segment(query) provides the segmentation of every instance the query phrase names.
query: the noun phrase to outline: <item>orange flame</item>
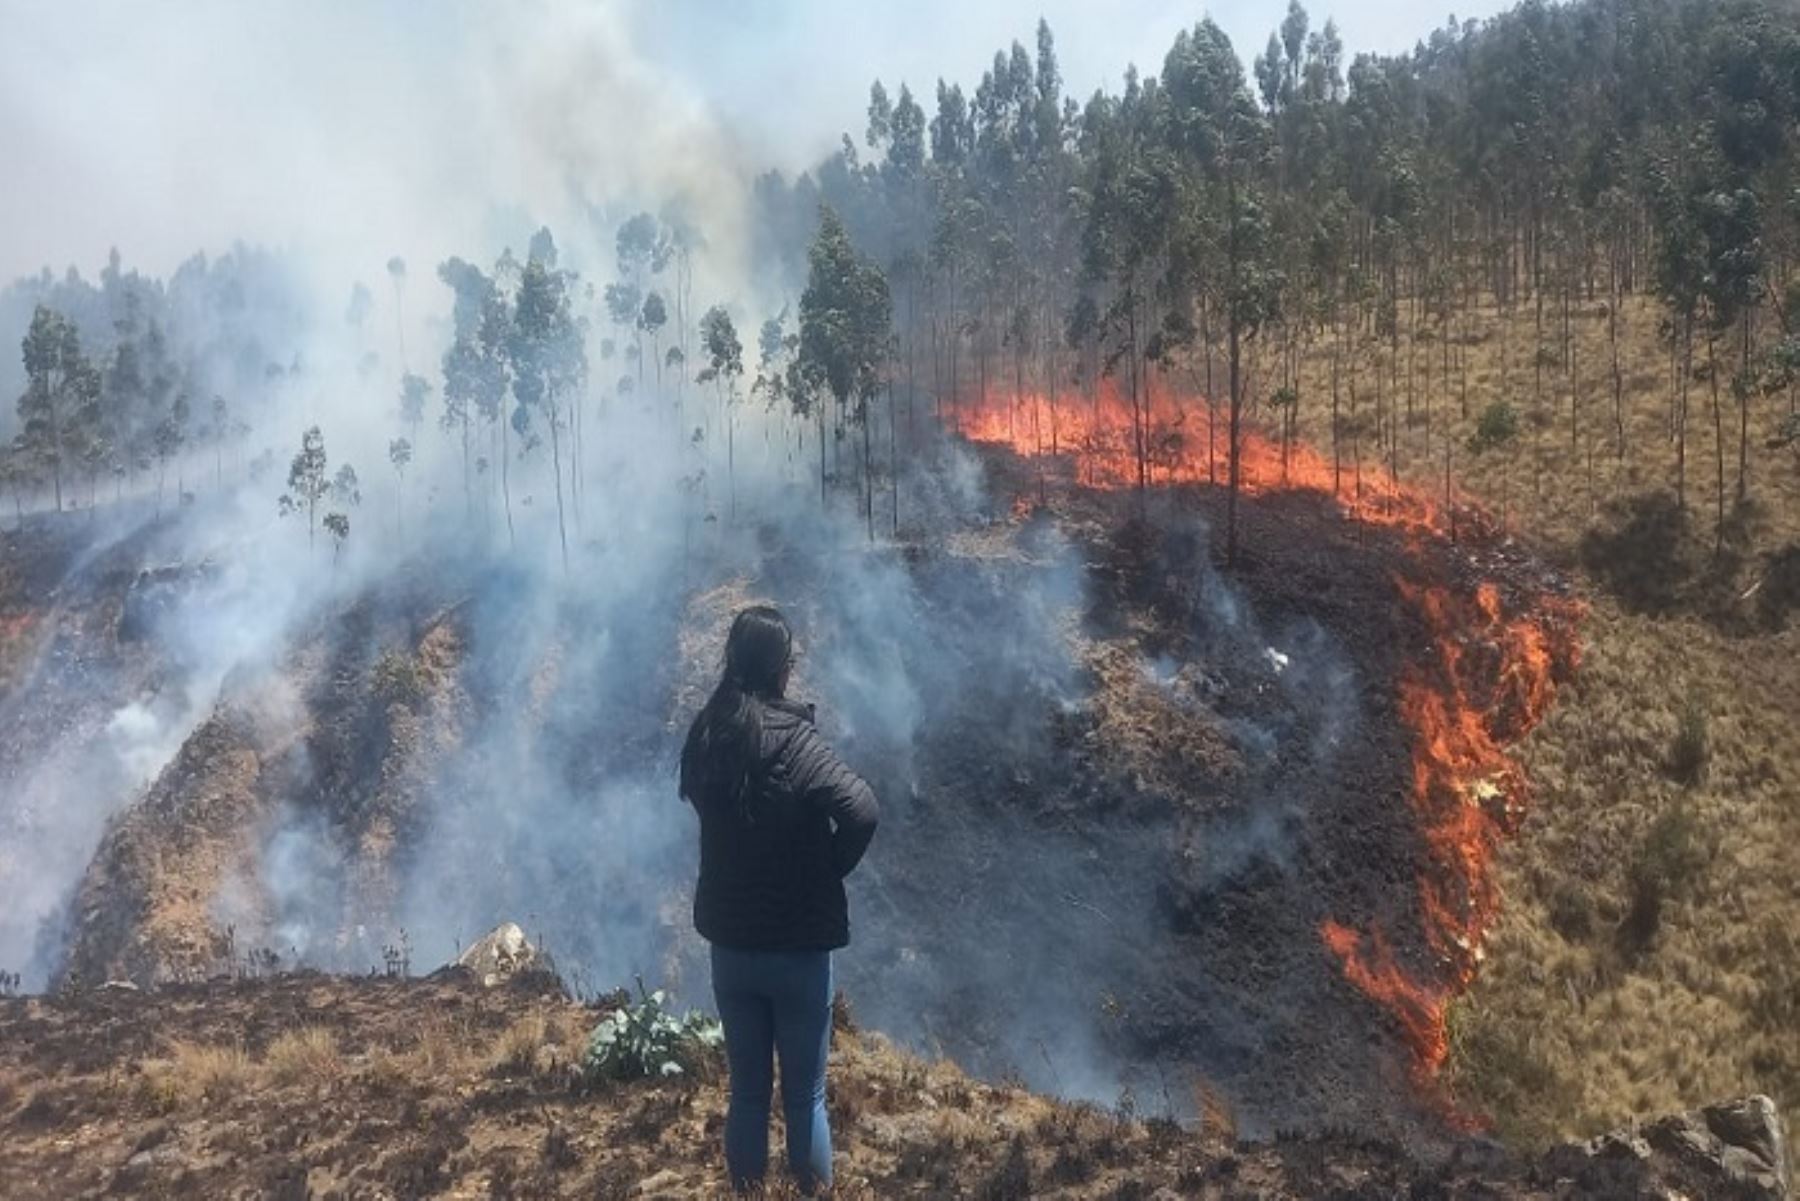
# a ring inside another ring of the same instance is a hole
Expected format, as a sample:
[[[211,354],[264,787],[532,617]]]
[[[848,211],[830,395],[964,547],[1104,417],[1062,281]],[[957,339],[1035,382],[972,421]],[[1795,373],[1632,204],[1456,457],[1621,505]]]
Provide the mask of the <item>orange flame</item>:
[[[1414,1078],[1423,1086],[1435,1081],[1448,1055],[1447,1005],[1472,982],[1501,903],[1491,864],[1501,842],[1516,832],[1528,802],[1524,772],[1505,752],[1541,721],[1553,700],[1557,676],[1577,663],[1574,629],[1582,608],[1567,598],[1540,593],[1509,607],[1497,581],[1484,579],[1469,595],[1430,581],[1396,578],[1396,587],[1426,628],[1433,651],[1405,667],[1398,685],[1398,712],[1413,736],[1410,800],[1428,856],[1417,881],[1425,938],[1436,961],[1424,972],[1403,967],[1378,922],[1361,932],[1330,918],[1321,924],[1320,936],[1354,986],[1392,1013],[1412,1052]],[[973,441],[1005,445],[1026,458],[1072,458],[1078,483],[1107,490],[1147,483],[1226,483],[1228,433],[1223,412],[1162,390],[1134,406],[1110,383],[1086,397],[999,399],[953,409],[952,420]],[[1249,494],[1295,489],[1322,491],[1335,497],[1353,520],[1400,527],[1421,545],[1446,531],[1445,508],[1424,490],[1353,462],[1333,461],[1311,447],[1245,429],[1241,435],[1240,485]],[[1453,495],[1455,507],[1485,525],[1478,508]]]
[[[1227,483],[1229,436],[1225,413],[1202,401],[1185,398],[1162,387],[1134,407],[1109,378],[1088,396],[1028,396],[952,406],[945,420],[970,441],[1007,446],[1025,458],[1070,458],[1076,466],[1076,483],[1097,489],[1118,489],[1139,483],[1139,443],[1143,450],[1145,484]],[[1241,432],[1240,486],[1248,495],[1287,490],[1315,490],[1334,494],[1346,509],[1362,520],[1434,531],[1442,527],[1437,503],[1422,490],[1390,479],[1365,458],[1347,457],[1335,462],[1303,443],[1269,438],[1247,427]]]

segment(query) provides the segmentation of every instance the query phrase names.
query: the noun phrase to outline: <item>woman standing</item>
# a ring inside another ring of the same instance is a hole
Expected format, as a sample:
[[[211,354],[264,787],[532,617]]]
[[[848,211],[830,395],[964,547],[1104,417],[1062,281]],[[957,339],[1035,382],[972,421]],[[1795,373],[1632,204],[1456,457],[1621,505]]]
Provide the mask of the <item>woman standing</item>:
[[[680,792],[699,814],[701,849],[694,913],[696,929],[710,944],[715,997],[725,1036],[731,1094],[724,1141],[732,1187],[743,1191],[761,1183],[766,1169],[774,1055],[778,1055],[790,1168],[803,1192],[830,1186],[832,1175],[825,1083],[833,995],[831,952],[849,943],[844,879],[859,863],[878,825],[878,804],[868,785],[841,762],[813,728],[812,709],[784,698],[793,659],[792,634],[780,612],[759,605],[738,613],[728,634],[722,678],[688,732],[681,759]]]

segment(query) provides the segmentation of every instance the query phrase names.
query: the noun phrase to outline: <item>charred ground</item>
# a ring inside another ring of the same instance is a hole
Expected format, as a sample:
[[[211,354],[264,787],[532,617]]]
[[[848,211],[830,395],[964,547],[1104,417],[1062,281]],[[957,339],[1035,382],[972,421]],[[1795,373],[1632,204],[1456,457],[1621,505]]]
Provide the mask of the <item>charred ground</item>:
[[[1417,1087],[1411,1030],[1349,983],[1319,937],[1322,922],[1358,923],[1389,931],[1398,963],[1418,979],[1450,988],[1459,967],[1433,946],[1418,881],[1435,869],[1407,793],[1414,771],[1410,735],[1397,710],[1397,680],[1441,651],[1415,607],[1404,602],[1402,580],[1468,591],[1481,580],[1509,581],[1508,606],[1561,585],[1497,538],[1422,541],[1416,530],[1350,520],[1323,495],[1270,492],[1244,506],[1246,556],[1230,573],[1212,534],[1216,494],[1200,486],[1138,499],[1059,488],[1050,503],[965,515],[906,532],[891,551],[815,554],[781,531],[766,531],[753,557],[717,548],[682,581],[651,582],[609,608],[571,603],[540,619],[528,579],[452,566],[408,572],[348,608],[318,616],[279,661],[234,673],[167,769],[108,829],[72,907],[62,978],[68,985],[195,980],[244,965],[309,963],[353,972],[445,957],[419,915],[461,940],[513,913],[539,932],[590,991],[642,974],[681,986],[697,975],[699,947],[686,927],[691,839],[670,791],[674,750],[717,662],[717,640],[731,609],[754,596],[782,603],[800,622],[804,652],[798,685],[844,753],[872,776],[887,804],[880,849],[857,884],[857,946],[842,964],[842,983],[869,1025],[989,1078],[1115,1103],[1141,1112],[1191,1117],[1198,1091],[1222,1099],[1249,1131],[1351,1124],[1409,1138],[1438,1138],[1442,1101]],[[1035,476],[1020,460],[988,455],[995,495],[1038,496]],[[663,583],[691,599],[662,613],[653,598]],[[904,597],[870,615],[845,598]],[[652,614],[618,638],[622,610]]]

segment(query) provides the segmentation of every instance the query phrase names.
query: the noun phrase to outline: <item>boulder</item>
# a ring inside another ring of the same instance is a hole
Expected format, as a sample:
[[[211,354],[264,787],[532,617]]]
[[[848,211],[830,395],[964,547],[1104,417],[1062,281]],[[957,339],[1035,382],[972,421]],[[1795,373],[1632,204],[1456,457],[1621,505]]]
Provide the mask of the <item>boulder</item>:
[[[1773,1100],[1757,1095],[1668,1117],[1643,1126],[1634,1125],[1579,1143],[1554,1148],[1544,1159],[1543,1168],[1556,1181],[1575,1184],[1580,1191],[1624,1196],[1679,1195],[1745,1199],[1749,1201],[1787,1201],[1790,1195],[1785,1129]]]
[[[556,969],[549,954],[534,946],[516,923],[505,922],[467,948],[457,957],[454,966],[466,969],[485,987],[494,987],[525,977],[556,977]]]
[[[1767,1096],[1757,1095],[1659,1120],[1642,1130],[1643,1136],[1652,1148],[1699,1169],[1714,1173],[1734,1185],[1753,1190],[1749,1195],[1788,1198],[1791,1184],[1787,1170],[1785,1130],[1775,1103]]]

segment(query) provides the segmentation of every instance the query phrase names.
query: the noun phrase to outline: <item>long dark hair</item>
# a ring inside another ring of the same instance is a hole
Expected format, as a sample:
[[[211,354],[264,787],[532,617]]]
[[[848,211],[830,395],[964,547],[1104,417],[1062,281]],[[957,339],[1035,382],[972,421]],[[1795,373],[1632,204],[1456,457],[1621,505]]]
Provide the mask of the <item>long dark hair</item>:
[[[792,657],[792,632],[780,612],[771,606],[752,606],[736,614],[726,642],[722,674],[718,684],[692,724],[683,749],[680,767],[680,794],[698,806],[726,803],[746,820],[755,821],[754,773],[759,765],[764,703],[781,698]]]

